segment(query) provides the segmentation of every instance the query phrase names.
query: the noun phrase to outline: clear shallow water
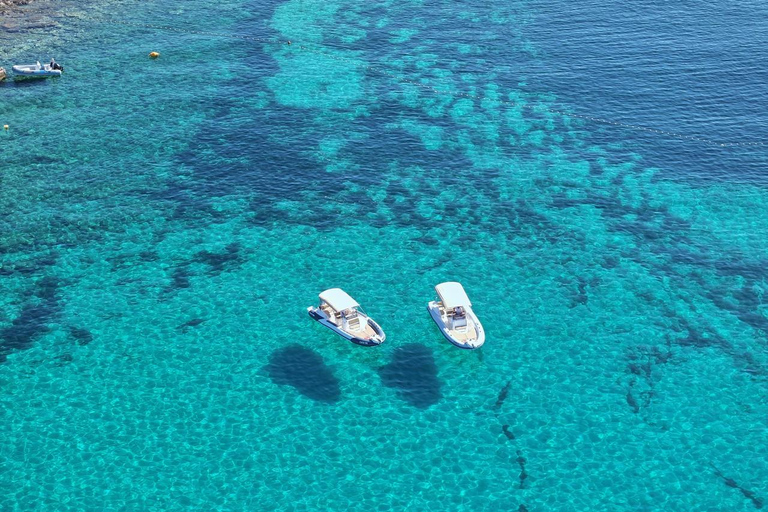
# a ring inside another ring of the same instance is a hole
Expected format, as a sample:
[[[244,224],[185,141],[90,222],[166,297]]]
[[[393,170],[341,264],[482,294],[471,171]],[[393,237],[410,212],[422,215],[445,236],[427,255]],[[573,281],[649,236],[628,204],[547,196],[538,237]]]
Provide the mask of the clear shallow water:
[[[701,90],[648,88],[645,95],[627,94],[648,58],[654,60],[660,84],[687,56],[686,35],[650,22],[637,29],[643,10],[617,12],[587,4],[581,14],[596,27],[563,20],[568,6],[396,3],[380,5],[300,1],[219,3],[213,11],[199,2],[63,8],[52,32],[2,34],[8,62],[56,56],[68,69],[62,80],[30,84],[0,83],[0,120],[12,128],[2,135],[0,363],[2,505],[9,510],[327,509],[497,510],[753,510],[768,496],[766,282],[768,218],[763,148],[716,148],[578,121],[521,104],[600,115],[695,135],[714,125],[720,139],[753,141],[765,135],[766,118],[752,103],[764,93],[761,67],[730,51],[719,62],[742,70],[742,80],[700,80],[739,101],[701,108]],[[435,283],[452,278],[464,283],[489,334],[482,351],[463,352],[444,342],[424,309]],[[353,346],[307,319],[305,308],[330,286],[344,286],[388,331],[386,345],[371,350]],[[737,27],[764,36],[759,5],[718,19],[709,10],[687,11],[713,37]],[[293,41],[291,46],[107,23],[163,24],[180,29]],[[606,82],[605,59],[584,57],[599,46],[627,69]],[[625,32],[623,22],[639,33],[608,50],[593,40]],[[640,50],[655,37],[676,43],[649,57]],[[568,62],[593,72],[559,79]],[[395,79],[394,75],[452,93],[440,93]],[[557,46],[568,29],[571,52]],[[152,49],[163,53],[157,62],[145,58]]]

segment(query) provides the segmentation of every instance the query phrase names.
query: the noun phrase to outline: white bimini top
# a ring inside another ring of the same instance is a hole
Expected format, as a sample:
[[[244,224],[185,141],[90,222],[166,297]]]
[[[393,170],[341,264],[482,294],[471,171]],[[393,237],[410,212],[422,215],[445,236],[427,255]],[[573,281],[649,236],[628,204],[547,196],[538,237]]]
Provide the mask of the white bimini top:
[[[334,288],[323,291],[319,296],[320,300],[328,304],[330,307],[339,312],[359,306],[359,304],[349,295],[340,288]]]
[[[457,282],[447,282],[436,285],[435,289],[443,305],[447,309],[453,309],[458,306],[471,306],[471,303],[461,284]]]

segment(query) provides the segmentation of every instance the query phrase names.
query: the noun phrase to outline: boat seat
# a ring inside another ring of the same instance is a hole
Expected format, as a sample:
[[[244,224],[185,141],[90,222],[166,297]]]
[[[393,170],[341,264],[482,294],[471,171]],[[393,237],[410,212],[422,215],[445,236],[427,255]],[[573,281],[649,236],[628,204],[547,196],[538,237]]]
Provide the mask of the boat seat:
[[[463,308],[459,306],[460,307],[455,308],[452,320],[452,325],[453,329],[462,332],[466,331],[467,327],[467,322],[466,313]]]
[[[356,316],[347,320],[347,325],[350,331],[359,331],[361,327],[360,318]]]

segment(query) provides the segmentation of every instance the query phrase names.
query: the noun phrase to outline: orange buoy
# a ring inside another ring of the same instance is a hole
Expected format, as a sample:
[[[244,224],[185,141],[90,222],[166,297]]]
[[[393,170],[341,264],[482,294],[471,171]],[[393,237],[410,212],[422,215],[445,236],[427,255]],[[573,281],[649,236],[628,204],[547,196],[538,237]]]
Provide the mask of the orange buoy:
[[[157,52],[153,51],[154,52],[149,53],[149,57],[153,59],[157,58],[161,55]]]

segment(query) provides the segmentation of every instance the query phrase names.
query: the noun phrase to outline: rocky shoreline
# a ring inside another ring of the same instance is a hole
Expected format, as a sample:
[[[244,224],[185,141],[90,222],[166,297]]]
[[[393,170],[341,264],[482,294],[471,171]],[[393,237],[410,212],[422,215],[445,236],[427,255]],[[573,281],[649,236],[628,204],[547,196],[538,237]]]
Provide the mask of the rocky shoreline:
[[[114,10],[114,2],[99,2],[95,0],[0,0],[0,65],[8,70],[11,63],[15,61],[19,63],[48,60],[51,56],[50,52],[56,53],[55,57],[61,57],[60,43],[67,37],[67,28],[79,26],[82,20],[97,19]]]
[[[13,9],[21,5],[25,5],[29,4],[32,0],[0,0],[0,13],[5,14],[9,12]]]
[[[48,29],[57,25],[55,20],[58,16],[57,8],[58,4],[44,0],[0,0],[0,44],[2,41],[2,32],[9,34],[23,32],[32,29]]]

